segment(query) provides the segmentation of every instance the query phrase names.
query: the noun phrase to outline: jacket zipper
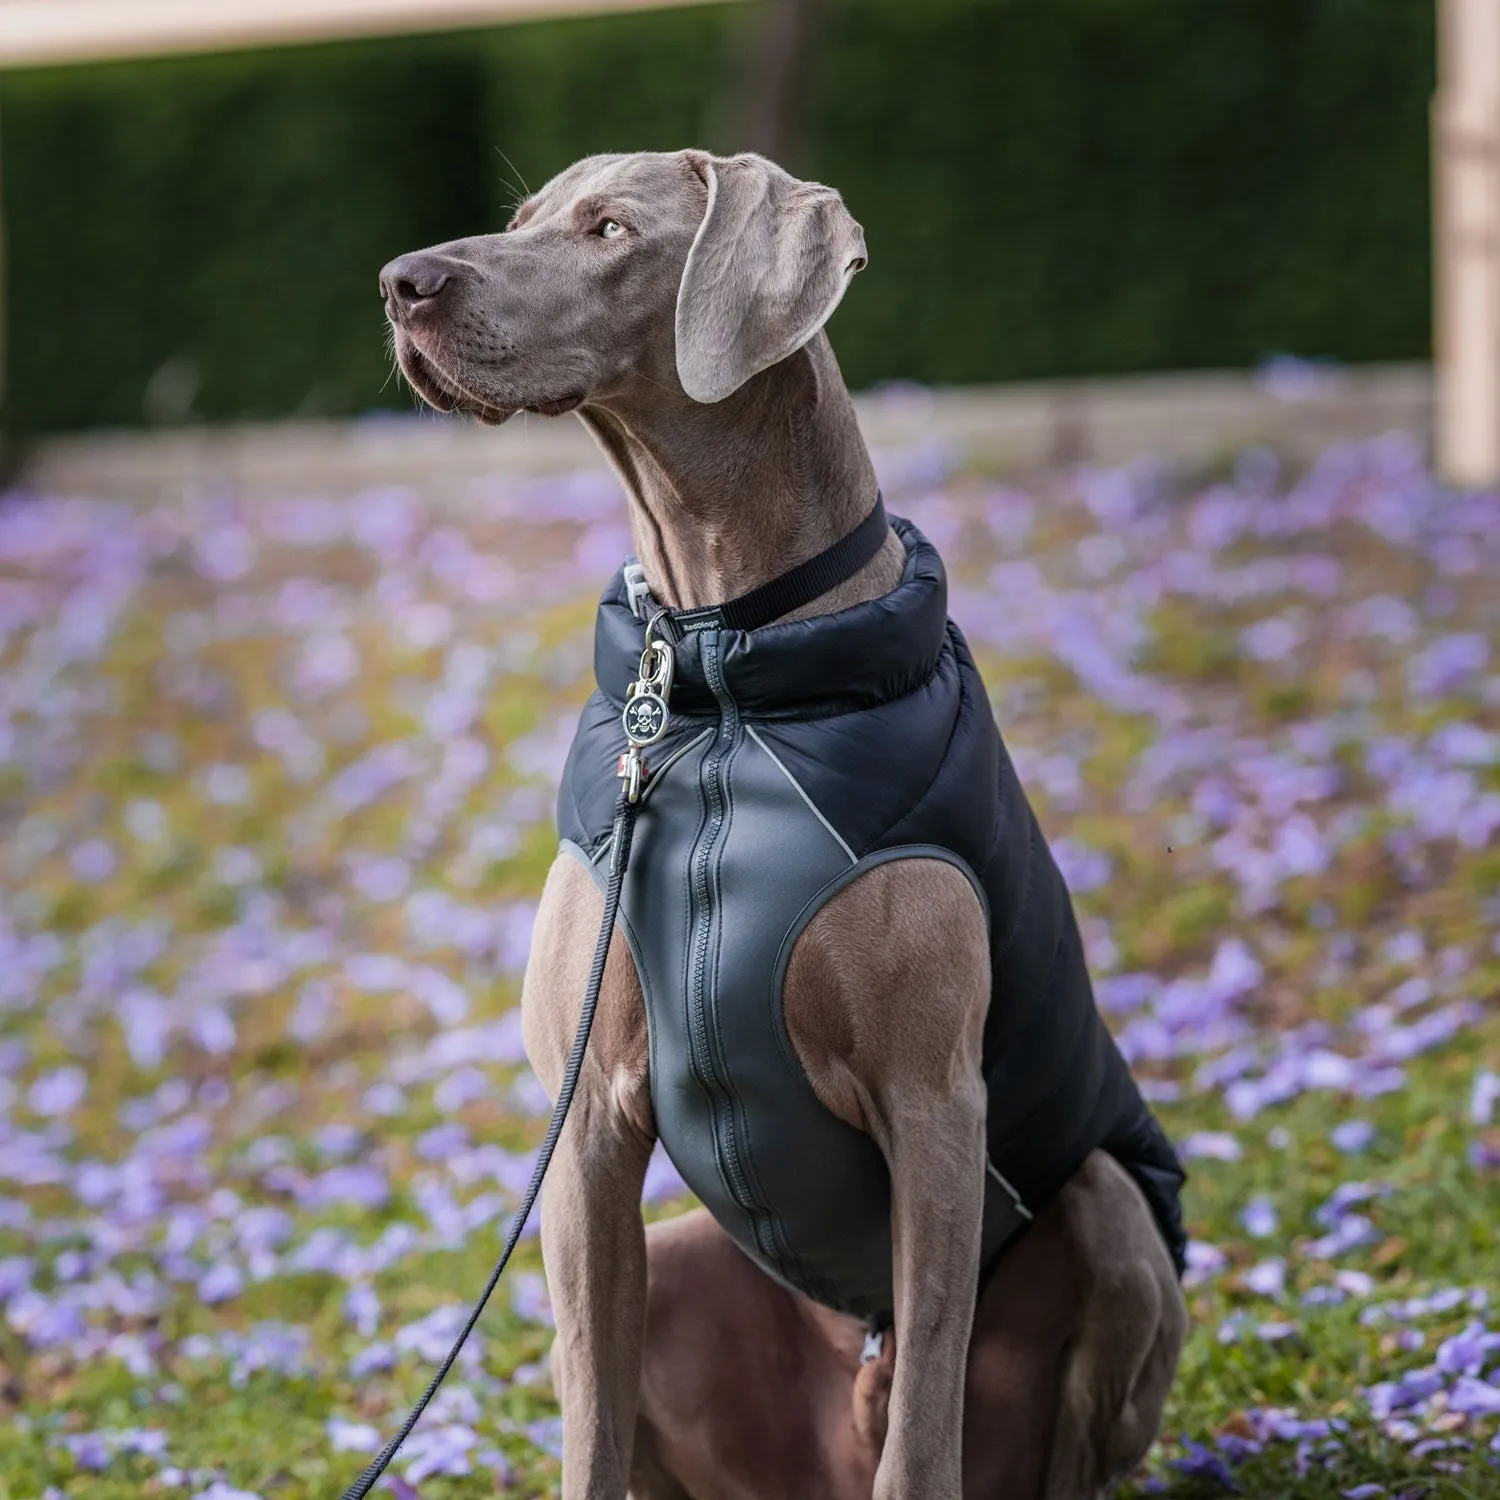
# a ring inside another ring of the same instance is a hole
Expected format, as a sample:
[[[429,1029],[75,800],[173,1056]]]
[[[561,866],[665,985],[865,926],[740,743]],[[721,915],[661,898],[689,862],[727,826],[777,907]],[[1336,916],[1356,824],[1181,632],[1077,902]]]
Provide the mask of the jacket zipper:
[[[728,1078],[720,1071],[709,1033],[708,955],[713,921],[710,869],[727,821],[726,766],[737,742],[740,723],[738,708],[725,683],[720,665],[718,635],[705,640],[702,657],[706,679],[720,709],[720,732],[704,761],[703,784],[708,803],[708,821],[693,855],[694,921],[688,1000],[695,1077],[708,1098],[713,1135],[725,1182],[733,1199],[750,1220],[752,1232],[763,1253],[775,1254],[774,1246],[762,1244],[763,1217],[750,1190],[737,1144],[732,1091]]]

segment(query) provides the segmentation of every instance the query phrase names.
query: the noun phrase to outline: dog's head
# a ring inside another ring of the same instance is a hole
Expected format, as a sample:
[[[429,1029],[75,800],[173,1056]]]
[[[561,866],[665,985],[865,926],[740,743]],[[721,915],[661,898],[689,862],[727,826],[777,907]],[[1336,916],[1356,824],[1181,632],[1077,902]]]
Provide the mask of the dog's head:
[[[693,151],[588,157],[567,169],[522,203],[505,232],[456,241],[402,256],[383,269],[379,281],[401,368],[420,397],[441,410],[466,410],[493,424],[522,410],[554,415],[653,386],[704,403],[718,402],[799,349],[821,329],[866,258],[863,233],[833,189],[798,180],[761,156],[746,154],[722,158]]]

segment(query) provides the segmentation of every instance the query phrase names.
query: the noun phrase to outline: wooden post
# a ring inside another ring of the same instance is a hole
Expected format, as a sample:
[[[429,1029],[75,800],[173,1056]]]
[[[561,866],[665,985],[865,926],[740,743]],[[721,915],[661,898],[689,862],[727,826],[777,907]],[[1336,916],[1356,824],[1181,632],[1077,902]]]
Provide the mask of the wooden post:
[[[1500,483],[1500,0],[1438,0],[1438,86],[1431,117],[1434,232],[1434,343],[1436,390],[1436,463],[1442,477],[1455,485],[1487,486]]]
[[[9,281],[5,227],[3,178],[3,129],[0,129],[0,477],[3,477],[8,461],[7,447],[10,430],[9,412],[7,403],[9,369],[8,365],[9,343],[8,337]]]

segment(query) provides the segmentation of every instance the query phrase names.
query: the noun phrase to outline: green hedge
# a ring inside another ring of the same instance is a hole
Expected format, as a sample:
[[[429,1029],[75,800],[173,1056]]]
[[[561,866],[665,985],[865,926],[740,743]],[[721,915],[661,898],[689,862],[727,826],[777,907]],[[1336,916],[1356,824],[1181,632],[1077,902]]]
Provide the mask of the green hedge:
[[[836,184],[866,227],[872,262],[835,319],[834,339],[853,385],[891,378],[957,382],[1248,364],[1279,349],[1349,360],[1425,358],[1429,337],[1427,110],[1433,83],[1432,5],[1412,0],[833,0],[815,65],[802,173]],[[183,411],[208,418],[351,412],[409,401],[390,380],[374,273],[396,252],[504,223],[521,173],[533,185],[585,152],[703,144],[724,150],[746,12],[714,7],[521,26],[459,36],[17,74],[0,79],[0,131],[11,284],[10,424],[24,432],[137,422]]]

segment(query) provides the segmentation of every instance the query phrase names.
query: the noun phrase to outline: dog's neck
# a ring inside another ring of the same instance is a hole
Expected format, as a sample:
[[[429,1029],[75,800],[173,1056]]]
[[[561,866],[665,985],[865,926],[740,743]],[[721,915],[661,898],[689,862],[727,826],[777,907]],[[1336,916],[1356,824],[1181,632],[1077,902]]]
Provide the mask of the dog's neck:
[[[735,599],[822,551],[857,526],[875,501],[876,477],[852,404],[827,338],[820,332],[808,345],[716,405],[701,405],[684,396],[665,402],[659,386],[645,402],[624,397],[587,406],[579,412],[626,486],[634,545],[653,595],[671,608],[690,608]],[[900,577],[903,549],[892,534],[878,556],[858,574],[796,614],[824,613],[887,592]]]

